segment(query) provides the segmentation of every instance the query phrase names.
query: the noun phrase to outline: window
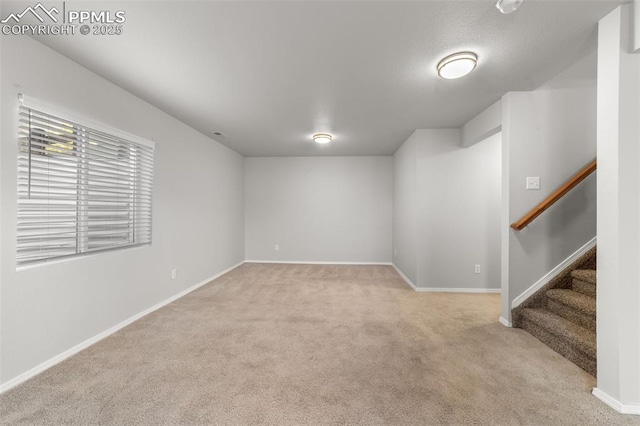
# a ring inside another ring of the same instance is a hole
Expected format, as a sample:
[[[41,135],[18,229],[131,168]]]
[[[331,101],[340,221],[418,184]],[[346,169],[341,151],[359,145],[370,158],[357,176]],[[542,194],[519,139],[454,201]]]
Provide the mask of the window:
[[[17,262],[18,266],[59,258],[151,243],[153,163],[153,143],[113,130],[105,131],[23,105],[19,109],[18,192],[17,215]]]

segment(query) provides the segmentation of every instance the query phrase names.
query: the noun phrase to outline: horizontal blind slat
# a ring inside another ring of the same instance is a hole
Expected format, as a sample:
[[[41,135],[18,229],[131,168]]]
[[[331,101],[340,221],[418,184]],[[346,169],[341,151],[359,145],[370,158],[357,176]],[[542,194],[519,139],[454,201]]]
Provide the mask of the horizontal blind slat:
[[[88,162],[91,165],[92,173],[111,173],[119,171],[123,175],[130,173],[141,173],[151,175],[152,171],[143,164],[134,164],[134,162],[126,162],[121,160],[120,163],[111,162],[88,158],[83,159],[82,156],[74,155],[61,154],[57,152],[46,151],[44,148],[34,144],[30,150],[33,155],[30,157],[24,153],[19,158],[21,163],[28,162],[33,166],[34,162],[39,168],[47,170],[54,169],[59,167],[67,171],[72,171],[78,167],[84,162]]]

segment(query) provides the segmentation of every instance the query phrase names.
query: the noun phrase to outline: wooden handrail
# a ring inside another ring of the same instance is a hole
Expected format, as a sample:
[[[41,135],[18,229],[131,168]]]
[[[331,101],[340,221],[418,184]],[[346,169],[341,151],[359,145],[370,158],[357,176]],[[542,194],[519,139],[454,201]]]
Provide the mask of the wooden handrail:
[[[535,207],[518,221],[510,225],[514,230],[521,230],[571,190],[597,169],[597,160],[594,160],[571,178],[553,193]]]

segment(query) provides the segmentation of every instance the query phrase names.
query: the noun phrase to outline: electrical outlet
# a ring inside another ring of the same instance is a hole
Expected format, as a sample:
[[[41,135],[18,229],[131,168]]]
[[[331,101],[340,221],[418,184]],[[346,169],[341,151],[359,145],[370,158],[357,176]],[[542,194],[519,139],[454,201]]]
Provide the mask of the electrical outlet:
[[[394,248],[394,256],[397,256],[397,248]]]
[[[277,244],[275,244],[274,249],[274,251],[279,251],[279,245]]]
[[[481,265],[477,264],[475,266],[475,273],[478,274],[480,273],[480,266]]]
[[[171,273],[171,277],[172,279],[176,279],[177,275],[177,269],[173,268],[175,269],[172,269]]]

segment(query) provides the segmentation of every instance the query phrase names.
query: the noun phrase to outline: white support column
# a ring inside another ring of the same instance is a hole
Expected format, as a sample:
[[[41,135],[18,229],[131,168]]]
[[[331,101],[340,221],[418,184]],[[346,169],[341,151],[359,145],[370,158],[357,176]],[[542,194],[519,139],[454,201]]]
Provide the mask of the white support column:
[[[627,4],[619,7],[600,21],[598,48],[598,95],[597,116],[598,172],[598,222],[597,229],[598,241],[597,290],[598,382],[593,394],[620,412],[640,415],[640,171],[640,54],[633,54],[632,6]]]
[[[501,104],[502,153],[502,163],[501,228],[501,315],[499,320],[503,325],[512,326],[511,309],[511,302],[509,274],[509,267],[510,235],[511,231],[510,224],[510,168],[511,120],[510,114],[511,108],[511,94],[506,94],[502,97]]]
[[[633,14],[633,49],[635,53],[640,53],[640,0],[633,0],[632,6]]]

